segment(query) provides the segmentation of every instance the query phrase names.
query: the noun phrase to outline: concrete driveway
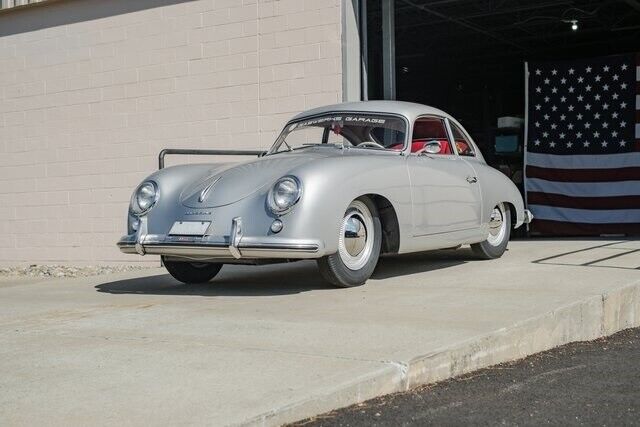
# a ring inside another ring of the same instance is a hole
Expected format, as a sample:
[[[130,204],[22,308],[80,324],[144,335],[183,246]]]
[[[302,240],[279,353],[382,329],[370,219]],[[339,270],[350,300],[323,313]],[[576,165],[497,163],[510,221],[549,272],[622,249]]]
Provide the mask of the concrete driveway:
[[[350,289],[333,289],[323,283],[313,262],[257,267],[226,266],[210,285],[182,286],[161,270],[68,280],[5,280],[0,282],[0,421],[3,425],[206,424],[274,424],[291,421],[386,393],[401,390],[549,348],[572,340],[589,339],[640,323],[640,241],[536,240],[511,242],[509,251],[498,261],[474,261],[468,248],[384,259],[366,286]]]

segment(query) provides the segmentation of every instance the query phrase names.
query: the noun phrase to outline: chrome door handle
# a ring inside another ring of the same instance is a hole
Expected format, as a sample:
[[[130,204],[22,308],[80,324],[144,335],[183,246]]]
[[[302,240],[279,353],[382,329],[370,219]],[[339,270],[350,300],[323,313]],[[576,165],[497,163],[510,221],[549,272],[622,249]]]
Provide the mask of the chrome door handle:
[[[466,179],[468,183],[476,183],[477,181],[477,177],[473,176],[467,176]]]

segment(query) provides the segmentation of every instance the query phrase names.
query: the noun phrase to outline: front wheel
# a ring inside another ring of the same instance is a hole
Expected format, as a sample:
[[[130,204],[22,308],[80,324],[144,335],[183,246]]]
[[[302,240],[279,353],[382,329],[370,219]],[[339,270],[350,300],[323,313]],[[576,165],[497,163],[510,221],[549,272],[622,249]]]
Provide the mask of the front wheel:
[[[220,263],[193,263],[189,262],[167,261],[163,256],[163,264],[172,277],[181,282],[187,284],[205,283],[208,282],[215,277],[224,265]]]
[[[355,200],[348,206],[341,223],[338,242],[338,252],[334,254],[320,258],[317,262],[322,276],[333,285],[341,287],[352,287],[364,284],[374,271],[380,255],[382,236],[382,229],[377,209],[369,198],[360,198]]]
[[[511,227],[511,219],[509,207],[503,203],[499,203],[492,211],[489,221],[489,235],[485,241],[471,245],[471,248],[475,255],[482,259],[493,259],[501,257],[505,251],[509,242]]]

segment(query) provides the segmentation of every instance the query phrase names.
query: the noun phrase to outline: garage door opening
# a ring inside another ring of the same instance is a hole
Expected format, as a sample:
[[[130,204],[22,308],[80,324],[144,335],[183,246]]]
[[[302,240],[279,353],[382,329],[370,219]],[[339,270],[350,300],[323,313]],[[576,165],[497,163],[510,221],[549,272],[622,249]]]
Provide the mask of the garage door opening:
[[[366,47],[365,73],[366,99],[393,99],[422,103],[442,109],[461,121],[477,143],[488,162],[510,176],[522,191],[524,128],[525,108],[525,62],[568,60],[637,52],[640,47],[640,0],[575,1],[571,0],[538,1],[512,0],[361,0],[366,12],[366,29],[362,36]],[[391,73],[389,60],[394,61]]]

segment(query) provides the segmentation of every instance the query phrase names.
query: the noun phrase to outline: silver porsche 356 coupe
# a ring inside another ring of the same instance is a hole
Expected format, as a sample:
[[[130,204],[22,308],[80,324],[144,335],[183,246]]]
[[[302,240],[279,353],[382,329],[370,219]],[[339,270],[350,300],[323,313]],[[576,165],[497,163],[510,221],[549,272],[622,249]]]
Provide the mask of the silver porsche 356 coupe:
[[[479,150],[462,126],[448,114],[425,105],[388,101],[369,101],[326,106],[299,114],[287,124],[271,148],[254,160],[240,163],[189,164],[158,170],[142,182],[133,193],[129,208],[127,234],[117,243],[123,253],[161,255],[166,268],[173,277],[187,284],[210,281],[226,263],[250,264],[315,259],[324,278],[333,285],[345,287],[361,285],[371,276],[381,254],[402,254],[469,244],[480,259],[500,258],[507,246],[511,229],[531,220],[518,190],[507,177],[486,164]],[[244,152],[205,150],[162,150],[161,168],[165,154],[248,154]]]

